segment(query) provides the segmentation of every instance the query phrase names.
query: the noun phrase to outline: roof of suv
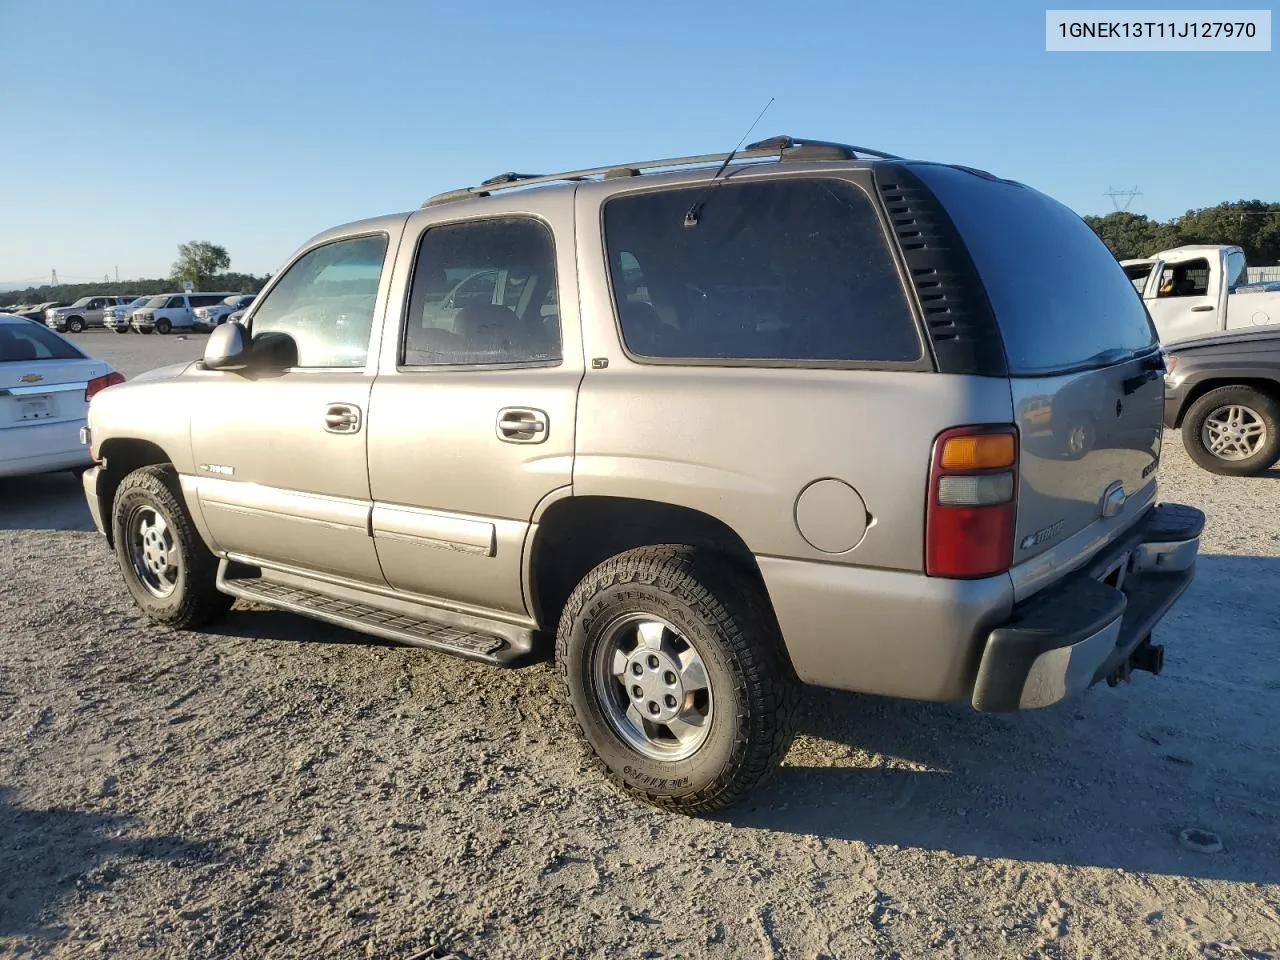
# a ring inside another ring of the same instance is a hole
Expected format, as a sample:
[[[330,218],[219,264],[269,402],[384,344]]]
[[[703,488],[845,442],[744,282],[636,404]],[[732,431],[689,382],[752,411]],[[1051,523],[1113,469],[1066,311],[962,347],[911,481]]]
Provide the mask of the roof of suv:
[[[566,186],[594,179],[605,180],[636,177],[655,172],[682,170],[687,173],[705,173],[707,168],[718,165],[713,180],[725,171],[731,163],[753,164],[763,161],[785,162],[790,161],[858,161],[861,155],[873,159],[899,160],[903,158],[877,150],[827,141],[796,138],[783,135],[756,142],[727,154],[711,154],[632,162],[547,174],[526,174],[506,172],[487,179],[477,186],[448,191],[431,197],[422,204],[423,208],[472,198],[487,197],[498,191],[516,188],[545,187],[555,184]]]

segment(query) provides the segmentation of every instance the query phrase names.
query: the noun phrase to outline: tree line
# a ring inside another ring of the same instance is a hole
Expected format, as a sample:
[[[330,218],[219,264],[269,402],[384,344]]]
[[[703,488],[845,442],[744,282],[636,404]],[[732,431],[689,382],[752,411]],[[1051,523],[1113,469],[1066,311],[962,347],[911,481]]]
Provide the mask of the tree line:
[[[180,291],[189,280],[197,291],[224,291],[228,293],[257,294],[271,276],[258,277],[250,274],[228,272],[231,261],[225,248],[207,241],[192,241],[178,245],[178,258],[172,266],[169,278],[111,282],[46,285],[15,291],[0,292],[0,307],[58,301],[69,303],[86,296],[151,296]]]
[[[0,292],[0,307],[58,301],[69,303],[86,296],[107,295],[140,297],[181,291],[182,287],[171,279],[145,279],[131,281],[44,285],[23,290]],[[211,276],[205,283],[198,285],[197,289],[235,293],[257,293],[265,284],[268,278],[246,274],[229,272]]]
[[[1100,216],[1084,216],[1084,220],[1100,237],[1119,260],[1146,257],[1158,251],[1187,244],[1208,244],[1237,245],[1243,248],[1250,266],[1268,266],[1280,263],[1280,203],[1242,200],[1222,203],[1214,207],[1190,210],[1181,216],[1167,221],[1153,220],[1144,215],[1122,211]]]

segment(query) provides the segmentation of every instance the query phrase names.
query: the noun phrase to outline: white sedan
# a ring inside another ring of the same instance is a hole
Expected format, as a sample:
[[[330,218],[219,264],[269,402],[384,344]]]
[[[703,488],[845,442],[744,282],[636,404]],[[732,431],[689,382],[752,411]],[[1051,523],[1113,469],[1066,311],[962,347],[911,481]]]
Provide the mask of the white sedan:
[[[87,447],[81,442],[80,431],[85,425],[89,399],[100,390],[125,380],[105,362],[87,356],[68,340],[47,327],[15,315],[0,313],[0,477],[87,468],[92,463]]]

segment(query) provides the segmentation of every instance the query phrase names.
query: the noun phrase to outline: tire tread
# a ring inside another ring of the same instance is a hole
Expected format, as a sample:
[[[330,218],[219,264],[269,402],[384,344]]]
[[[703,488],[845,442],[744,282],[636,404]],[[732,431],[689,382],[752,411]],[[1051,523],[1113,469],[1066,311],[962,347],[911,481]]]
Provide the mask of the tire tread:
[[[676,594],[719,632],[741,674],[747,718],[738,731],[729,757],[715,777],[702,789],[676,796],[646,791],[620,777],[590,746],[589,731],[574,711],[592,766],[624,791],[657,807],[689,814],[709,813],[735,804],[774,773],[792,743],[800,698],[800,685],[782,648],[774,615],[761,586],[716,555],[684,545],[656,545],[626,551],[600,564],[583,579],[567,601],[557,634],[557,664],[567,691],[574,687],[569,665],[570,625],[578,618],[589,599],[603,590],[623,583],[642,582]]]
[[[181,494],[175,469],[169,463],[139,468],[126,476],[117,488],[112,513],[112,523],[116,524],[115,537],[116,552],[131,593],[145,614],[151,619],[178,629],[192,629],[221,618],[232,606],[234,598],[217,590],[215,586],[218,562],[197,531]],[[164,510],[175,526],[185,568],[183,589],[176,606],[167,609],[158,605],[155,598],[133,583],[134,574],[130,568],[123,531],[119,525],[119,507],[127,493],[138,489]]]

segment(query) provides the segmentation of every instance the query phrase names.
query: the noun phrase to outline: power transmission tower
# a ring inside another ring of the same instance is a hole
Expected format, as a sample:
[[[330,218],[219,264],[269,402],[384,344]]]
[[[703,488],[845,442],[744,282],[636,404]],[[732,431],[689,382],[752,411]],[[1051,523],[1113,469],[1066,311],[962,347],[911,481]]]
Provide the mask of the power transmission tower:
[[[114,267],[115,273],[115,282],[119,284],[119,273],[118,266]]]
[[[1132,190],[1118,190],[1109,186],[1104,195],[1110,197],[1116,212],[1127,211],[1134,198],[1141,196],[1143,195],[1136,185]],[[1123,198],[1123,205],[1120,203]]]
[[[52,269],[51,274],[51,286],[57,286],[58,284],[57,272],[56,269]]]

